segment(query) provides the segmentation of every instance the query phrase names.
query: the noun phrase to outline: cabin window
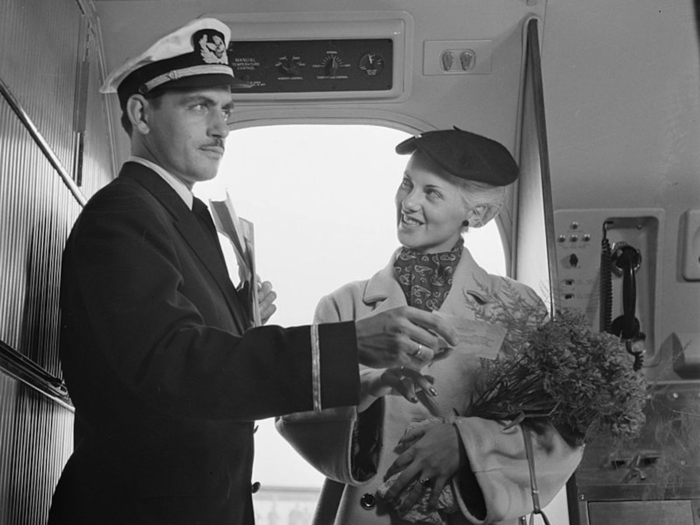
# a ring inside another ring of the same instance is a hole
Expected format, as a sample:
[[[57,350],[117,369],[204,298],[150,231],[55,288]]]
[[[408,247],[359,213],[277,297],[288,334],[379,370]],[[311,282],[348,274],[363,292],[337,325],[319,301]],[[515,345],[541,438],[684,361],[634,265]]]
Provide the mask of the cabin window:
[[[221,199],[229,193],[239,216],[254,222],[257,266],[259,276],[272,282],[278,295],[277,311],[269,323],[285,326],[310,324],[318,299],[348,282],[368,278],[385,266],[396,247],[394,194],[401,180],[407,157],[395,154],[394,147],[410,135],[402,131],[377,126],[343,125],[286,125],[248,128],[231,132],[227,140],[226,153],[216,180],[198,184],[194,191],[201,199]],[[255,497],[258,525],[310,523],[323,477],[305,463],[277,433],[272,420],[260,421],[256,439],[256,456],[253,480],[262,484]],[[479,263],[492,273],[505,275],[505,258],[498,228],[493,221],[484,228],[471,230],[465,237],[465,242]],[[234,267],[233,253],[222,236],[224,250]]]

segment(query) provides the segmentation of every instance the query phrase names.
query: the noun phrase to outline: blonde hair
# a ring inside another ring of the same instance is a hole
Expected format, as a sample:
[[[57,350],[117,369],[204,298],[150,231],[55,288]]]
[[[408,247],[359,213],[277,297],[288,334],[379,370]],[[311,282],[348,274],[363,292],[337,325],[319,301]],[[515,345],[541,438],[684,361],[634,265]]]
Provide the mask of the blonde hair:
[[[482,206],[486,208],[486,212],[480,216],[480,221],[477,225],[470,222],[469,227],[479,228],[491,221],[500,211],[504,204],[506,193],[506,186],[495,186],[481,182],[463,179],[444,172],[443,175],[447,175],[451,183],[459,189],[461,197],[465,205],[465,211],[476,210],[477,206]]]
[[[478,223],[472,220],[464,228],[462,232],[466,232],[469,227],[479,228],[485,225],[497,215],[504,205],[507,186],[495,186],[487,183],[465,179],[452,174],[423,152],[416,149],[412,154],[409,163],[415,158],[414,162],[422,162],[431,172],[447,181],[457,188],[464,204],[465,213],[473,212],[478,218]],[[480,207],[486,211],[479,211]]]

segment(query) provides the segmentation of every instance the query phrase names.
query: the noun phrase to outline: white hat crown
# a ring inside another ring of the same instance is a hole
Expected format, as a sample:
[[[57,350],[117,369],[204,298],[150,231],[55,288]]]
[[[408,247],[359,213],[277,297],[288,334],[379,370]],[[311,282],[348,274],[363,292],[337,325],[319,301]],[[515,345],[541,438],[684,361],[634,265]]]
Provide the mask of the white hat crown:
[[[134,93],[145,93],[160,86],[184,79],[202,84],[208,80],[217,85],[242,83],[235,78],[228,59],[228,46],[230,38],[230,27],[215,18],[199,18],[188,23],[158,40],[145,51],[137,56],[128,60],[109,75],[99,90],[103,93],[119,93],[122,103]]]

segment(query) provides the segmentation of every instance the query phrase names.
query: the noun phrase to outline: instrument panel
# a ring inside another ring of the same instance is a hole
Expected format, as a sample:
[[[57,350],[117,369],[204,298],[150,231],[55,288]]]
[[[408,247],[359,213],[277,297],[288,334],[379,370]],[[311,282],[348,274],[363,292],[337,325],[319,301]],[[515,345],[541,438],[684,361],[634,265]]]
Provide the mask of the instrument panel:
[[[229,58],[236,77],[247,82],[251,86],[235,89],[241,93],[317,93],[358,92],[390,92],[393,87],[393,40],[388,38],[372,39],[341,39],[265,41],[232,41],[229,46]]]

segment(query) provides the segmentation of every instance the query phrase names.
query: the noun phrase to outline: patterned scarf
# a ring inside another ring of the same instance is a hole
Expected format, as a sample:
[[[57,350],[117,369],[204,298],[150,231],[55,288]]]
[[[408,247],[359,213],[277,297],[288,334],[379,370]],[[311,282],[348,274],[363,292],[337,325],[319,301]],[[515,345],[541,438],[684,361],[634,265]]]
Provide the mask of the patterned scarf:
[[[454,270],[460,261],[463,245],[463,240],[461,237],[449,252],[422,254],[407,248],[402,248],[394,263],[394,269],[395,275],[406,297],[409,306],[413,306],[426,311],[438,310],[442,305],[452,286]]]

